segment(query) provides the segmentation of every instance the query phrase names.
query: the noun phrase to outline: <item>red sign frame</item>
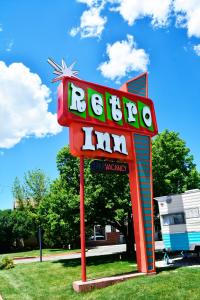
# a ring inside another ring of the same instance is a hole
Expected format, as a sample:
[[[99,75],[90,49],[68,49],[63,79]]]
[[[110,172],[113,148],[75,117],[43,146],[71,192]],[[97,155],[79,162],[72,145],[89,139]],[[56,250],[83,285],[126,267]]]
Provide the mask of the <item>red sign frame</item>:
[[[83,122],[88,125],[95,125],[102,126],[106,130],[108,127],[120,130],[124,132],[128,131],[142,134],[147,135],[152,137],[158,133],[158,131],[154,107],[152,100],[148,98],[139,96],[126,92],[106,87],[85,81],[74,78],[70,78],[66,77],[59,86],[58,91],[58,121],[60,125],[65,126],[69,126],[73,123],[77,122],[78,123]],[[84,119],[69,109],[69,82],[86,91],[86,115]],[[105,117],[105,122],[103,122],[90,115],[89,110],[89,98],[87,93],[88,89],[94,90],[95,91],[103,96],[104,107]],[[121,106],[122,116],[122,125],[108,118],[108,106],[106,102],[106,93],[112,95],[119,97]],[[124,98],[126,98],[131,102],[135,103],[137,107],[138,111],[138,118],[139,128],[134,127],[127,122],[125,118]],[[142,120],[141,113],[139,113],[139,106],[140,102],[150,108],[152,119],[153,129],[149,130]]]

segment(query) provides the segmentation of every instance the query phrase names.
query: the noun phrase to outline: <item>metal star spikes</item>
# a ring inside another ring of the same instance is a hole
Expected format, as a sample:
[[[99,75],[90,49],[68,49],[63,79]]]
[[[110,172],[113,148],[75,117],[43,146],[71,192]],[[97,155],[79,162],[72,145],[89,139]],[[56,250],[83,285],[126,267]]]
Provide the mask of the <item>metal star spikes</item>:
[[[55,82],[61,80],[65,77],[76,77],[77,79],[78,71],[74,71],[73,68],[76,62],[74,62],[68,67],[65,62],[63,58],[62,61],[62,65],[57,64],[53,59],[49,58],[47,61],[54,69],[54,74],[59,75],[53,79],[52,82]]]

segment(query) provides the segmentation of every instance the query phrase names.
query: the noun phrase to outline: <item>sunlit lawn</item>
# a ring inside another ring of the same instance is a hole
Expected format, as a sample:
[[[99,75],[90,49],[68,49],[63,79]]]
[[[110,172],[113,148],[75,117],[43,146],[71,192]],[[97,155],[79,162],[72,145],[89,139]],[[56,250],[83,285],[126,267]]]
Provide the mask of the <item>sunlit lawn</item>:
[[[38,257],[40,255],[40,251],[38,248],[37,250],[25,251],[21,252],[17,252],[2,254],[0,254],[0,257],[4,256],[8,256],[12,258],[19,257]],[[59,254],[66,254],[76,252],[80,252],[80,249],[69,250],[67,249],[43,249],[42,252],[43,255],[45,256]]]
[[[140,277],[102,289],[82,294],[75,293],[72,288],[72,281],[80,279],[80,259],[68,260],[54,262],[47,262],[16,265],[14,269],[8,270],[0,271],[0,293],[5,300],[13,299],[18,300],[32,299],[59,300],[75,299],[92,300],[100,299],[119,300],[146,299],[150,300],[171,299],[177,300],[200,299],[200,268],[178,268],[161,271],[160,269],[156,276],[146,276]],[[136,266],[134,262],[125,259],[120,261],[120,255],[113,255],[111,256],[87,258],[87,274],[89,279],[96,278],[130,272],[136,270]]]

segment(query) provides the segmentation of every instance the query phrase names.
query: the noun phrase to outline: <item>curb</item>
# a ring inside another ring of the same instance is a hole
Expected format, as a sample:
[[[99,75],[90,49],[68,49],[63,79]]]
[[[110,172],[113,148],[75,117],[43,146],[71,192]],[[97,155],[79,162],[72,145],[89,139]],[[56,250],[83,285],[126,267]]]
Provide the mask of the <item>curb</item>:
[[[39,258],[37,256],[34,256],[30,257],[13,257],[13,260],[19,260],[24,259],[28,259]],[[1,300],[1,299],[0,298],[0,300]]]
[[[56,254],[57,253],[45,255],[41,256],[44,258],[48,258],[56,256],[67,256],[73,254],[81,254],[81,251],[77,251],[77,253],[75,250],[75,252]],[[16,261],[25,260],[33,259],[36,258],[34,259],[38,258],[39,260],[40,256],[34,256],[30,257],[13,257],[14,262],[16,259]],[[1,300],[1,297],[0,299]]]

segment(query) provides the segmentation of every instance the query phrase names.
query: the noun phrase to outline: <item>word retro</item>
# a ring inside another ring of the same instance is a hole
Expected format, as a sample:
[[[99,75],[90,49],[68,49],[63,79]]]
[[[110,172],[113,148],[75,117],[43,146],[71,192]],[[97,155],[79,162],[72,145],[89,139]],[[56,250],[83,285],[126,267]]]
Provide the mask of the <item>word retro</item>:
[[[157,127],[153,103],[150,99],[102,86],[80,80],[79,79],[65,78],[59,87],[58,108],[58,122],[64,126],[70,126],[71,123],[77,122],[81,122],[89,124],[112,128],[117,128],[123,131],[136,132],[148,135],[153,137],[157,132]]]

